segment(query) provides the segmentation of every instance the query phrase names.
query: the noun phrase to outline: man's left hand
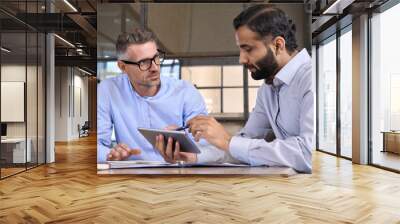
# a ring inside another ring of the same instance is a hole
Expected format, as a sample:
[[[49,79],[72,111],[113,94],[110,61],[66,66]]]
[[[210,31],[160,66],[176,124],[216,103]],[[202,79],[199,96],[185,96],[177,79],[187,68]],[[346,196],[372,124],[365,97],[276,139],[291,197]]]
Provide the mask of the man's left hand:
[[[206,139],[210,143],[220,149],[227,151],[229,150],[229,144],[232,137],[224,128],[221,124],[216,121],[213,117],[207,116],[203,116],[199,115],[189,121],[188,123],[190,127],[189,131],[191,132],[197,142],[202,138]]]

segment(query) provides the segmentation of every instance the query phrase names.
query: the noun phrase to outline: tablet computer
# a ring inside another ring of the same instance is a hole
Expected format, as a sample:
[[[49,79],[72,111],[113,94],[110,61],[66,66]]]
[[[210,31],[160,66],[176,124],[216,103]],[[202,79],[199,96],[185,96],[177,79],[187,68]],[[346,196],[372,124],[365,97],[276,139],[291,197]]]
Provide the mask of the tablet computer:
[[[164,136],[164,140],[166,145],[169,137],[172,137],[174,141],[178,141],[180,145],[180,151],[184,152],[199,153],[200,153],[200,151],[196,145],[190,138],[186,132],[182,131],[176,131],[166,130],[156,129],[142,128],[138,128],[138,130],[147,140],[150,143],[155,147],[156,140],[156,136],[160,134]]]

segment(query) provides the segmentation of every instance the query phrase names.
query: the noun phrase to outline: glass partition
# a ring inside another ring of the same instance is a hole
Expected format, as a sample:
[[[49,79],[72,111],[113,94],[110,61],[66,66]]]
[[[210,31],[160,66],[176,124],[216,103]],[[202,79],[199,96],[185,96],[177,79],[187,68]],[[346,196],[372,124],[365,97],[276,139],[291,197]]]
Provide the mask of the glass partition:
[[[341,155],[348,158],[352,158],[352,37],[351,26],[349,26],[340,37],[340,129],[340,139],[341,145],[340,149]]]
[[[372,145],[371,153],[371,163],[377,165],[396,170],[400,170],[400,101],[398,97],[400,94],[400,65],[398,59],[398,54],[400,47],[397,43],[400,37],[400,34],[396,28],[400,19],[400,3],[381,13],[374,14],[371,20],[372,41],[371,46],[371,96],[370,100],[371,108],[370,112]]]
[[[1,121],[3,128],[2,138],[0,146],[2,166],[1,175],[4,177],[26,170],[26,162],[30,162],[31,154],[29,147],[31,142],[26,140],[27,129],[26,120],[26,93],[27,89],[26,80],[28,67],[26,63],[27,59],[26,36],[26,32],[2,32],[1,35],[1,86],[1,104],[0,108],[1,112]]]
[[[318,82],[318,115],[319,119],[318,126],[318,149],[324,151],[331,153],[336,154],[336,131],[337,133],[336,126],[336,75],[337,77],[336,68],[336,36],[333,36],[323,43],[319,45],[318,50]]]
[[[4,178],[41,164],[45,163],[45,68],[45,62],[46,58],[45,47],[45,35],[35,28],[30,26],[22,21],[28,13],[39,13],[44,12],[44,1],[0,1],[0,7],[10,13],[0,12],[0,45],[1,49],[0,66],[0,77],[1,103],[0,107],[1,129],[2,134],[0,148],[0,178]]]

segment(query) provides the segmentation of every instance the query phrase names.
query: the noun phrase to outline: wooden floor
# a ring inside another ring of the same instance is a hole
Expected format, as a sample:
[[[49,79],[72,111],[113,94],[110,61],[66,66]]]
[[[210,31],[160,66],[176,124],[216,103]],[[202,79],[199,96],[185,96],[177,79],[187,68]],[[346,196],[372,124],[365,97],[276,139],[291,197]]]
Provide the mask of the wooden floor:
[[[336,158],[319,152],[314,153],[314,171],[312,175],[298,175],[287,178],[281,177],[272,177],[248,176],[244,177],[220,176],[207,177],[201,176],[170,177],[138,176],[96,176],[96,147],[95,138],[91,137],[67,144],[56,144],[56,163],[39,167],[0,181],[0,223],[172,223],[343,223],[400,223],[400,175],[369,166],[352,165],[350,161]]]
[[[390,152],[383,152],[376,150],[378,151],[374,151],[373,158],[372,157],[373,164],[379,165],[393,169],[398,170],[400,170],[400,154],[398,154]]]

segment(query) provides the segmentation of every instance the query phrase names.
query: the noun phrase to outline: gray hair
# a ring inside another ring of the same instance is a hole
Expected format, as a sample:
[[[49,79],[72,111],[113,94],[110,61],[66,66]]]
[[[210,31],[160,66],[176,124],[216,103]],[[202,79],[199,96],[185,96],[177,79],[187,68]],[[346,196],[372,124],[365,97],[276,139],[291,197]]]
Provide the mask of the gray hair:
[[[132,44],[143,44],[149,42],[155,42],[157,45],[157,40],[155,35],[152,31],[142,28],[138,28],[133,30],[133,32],[129,33],[121,33],[118,37],[116,45],[116,50],[119,61],[120,60],[126,59],[126,55],[125,54],[128,47]]]

